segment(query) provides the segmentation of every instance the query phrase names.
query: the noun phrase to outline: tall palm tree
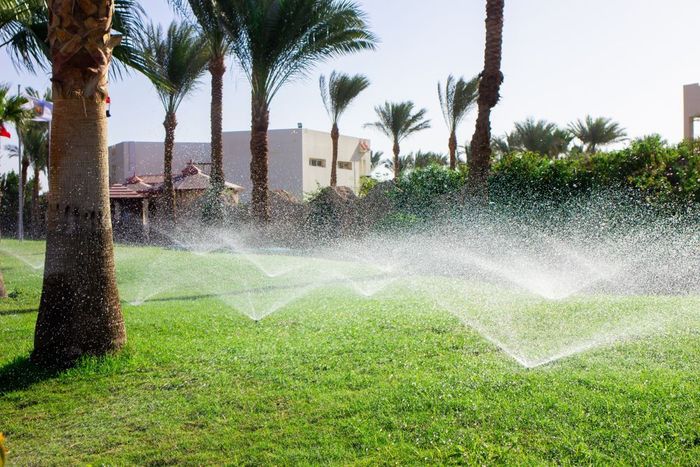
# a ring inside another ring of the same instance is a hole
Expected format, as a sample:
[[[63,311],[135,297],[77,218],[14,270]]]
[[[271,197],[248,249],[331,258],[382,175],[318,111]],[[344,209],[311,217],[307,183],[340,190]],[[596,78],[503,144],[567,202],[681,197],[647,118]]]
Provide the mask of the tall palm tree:
[[[504,19],[504,0],[486,0],[486,33],[484,67],[480,77],[478,104],[478,115],[474,135],[472,139],[469,163],[468,188],[471,196],[483,203],[488,199],[488,175],[490,170],[491,156],[491,136],[490,117],[491,111],[497,104],[500,99],[500,87],[503,81],[503,75],[501,71],[503,27]]]
[[[448,141],[449,153],[449,164],[451,169],[455,169],[457,164],[457,153],[458,145],[456,133],[459,125],[463,120],[471,109],[475,106],[478,96],[479,77],[474,77],[468,82],[461,78],[457,81],[451,74],[447,80],[443,91],[441,83],[438,83],[438,95],[444,118],[450,132],[450,136]]]
[[[378,118],[376,122],[366,124],[365,127],[374,128],[382,133],[393,141],[393,150],[394,158],[393,162],[394,176],[394,180],[397,181],[400,174],[400,143],[408,137],[417,132],[430,128],[430,120],[425,119],[427,112],[426,108],[414,112],[414,102],[407,101],[399,103],[387,102],[382,106],[374,107]]]
[[[26,117],[26,113],[22,107],[26,102],[25,98],[10,95],[10,86],[0,84],[0,126],[5,127],[9,122],[16,126],[22,122]],[[0,298],[3,298],[7,296],[2,273],[0,270]],[[0,189],[0,200],[2,200],[3,193]]]
[[[569,131],[586,146],[586,152],[591,154],[596,152],[599,146],[604,146],[618,142],[623,141],[627,135],[625,129],[618,123],[609,118],[601,117],[593,118],[589,115],[583,120],[578,120],[569,124]]]
[[[165,32],[160,25],[148,25],[138,39],[138,46],[145,62],[157,77],[152,82],[165,110],[165,118],[163,123],[165,130],[164,153],[164,197],[163,201],[164,217],[167,222],[175,223],[175,195],[172,176],[172,162],[177,122],[176,113],[184,98],[196,88],[209,62],[209,51],[206,46],[206,40],[191,24],[172,22]]]
[[[359,74],[352,76],[342,73],[338,73],[333,71],[327,81],[325,76],[322,75],[319,80],[319,84],[322,98],[326,110],[332,121],[331,137],[332,141],[332,160],[330,186],[335,187],[337,184],[337,171],[339,131],[338,122],[339,118],[347,109],[355,98],[363,91],[369,87],[370,83],[367,77]]]
[[[32,219],[32,226],[34,237],[37,238],[41,229],[39,228],[42,224],[39,207],[39,196],[41,189],[40,174],[47,171],[49,162],[49,137],[48,124],[41,122],[33,122],[29,125],[34,128],[38,138],[43,142],[43,146],[34,143],[25,145],[26,150],[29,150],[31,145],[30,157],[33,169],[33,177],[31,209]],[[34,88],[28,87],[25,91],[30,96],[34,98],[49,102],[53,101],[51,88],[47,88],[43,94]]]
[[[369,31],[365,15],[355,2],[348,0],[215,0],[222,12],[222,22],[234,39],[233,50],[252,87],[251,104],[251,151],[252,213],[259,222],[269,221],[268,176],[268,144],[269,112],[271,101],[282,86],[291,79],[302,76],[315,64],[322,60],[342,55],[375,48],[377,38]]]
[[[33,169],[33,176],[31,206],[31,223],[33,236],[36,238],[40,230],[39,199],[39,194],[41,189],[40,180],[40,173],[45,170],[48,160],[48,130],[45,123],[37,122],[28,122],[24,127],[22,131],[22,139],[24,147],[24,154],[31,165]]]
[[[0,0],[0,50],[5,47],[15,67],[34,73],[49,70],[52,57],[47,39],[49,24],[49,8],[47,0]],[[112,28],[122,35],[121,43],[113,50],[114,61],[111,70],[114,75],[120,76],[131,67],[149,76],[149,71],[136,52],[134,41],[136,34],[142,27],[142,19],[144,12],[138,0],[114,0],[114,11]]]
[[[52,19],[48,31],[51,60],[54,103],[52,126],[49,205],[44,280],[36,328],[32,359],[40,364],[65,366],[72,364],[83,355],[101,355],[118,350],[127,341],[115,276],[112,231],[109,198],[106,99],[108,95],[108,73],[113,49],[121,39],[111,35],[114,6],[111,0],[93,0],[77,2],[70,0],[47,0]]]
[[[211,128],[211,184],[203,214],[204,220],[219,221],[224,217],[220,200],[225,184],[223,165],[223,78],[226,72],[226,60],[232,51],[233,40],[221,24],[219,6],[212,0],[170,0],[178,9],[195,18],[201,34],[206,40],[206,45],[209,52],[209,58],[208,69],[211,76],[211,108],[210,112]]]

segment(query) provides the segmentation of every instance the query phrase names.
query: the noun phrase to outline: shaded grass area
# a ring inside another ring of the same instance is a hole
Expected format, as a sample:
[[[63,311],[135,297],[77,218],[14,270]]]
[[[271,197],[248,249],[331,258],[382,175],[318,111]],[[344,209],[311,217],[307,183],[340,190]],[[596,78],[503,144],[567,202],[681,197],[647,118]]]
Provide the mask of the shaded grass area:
[[[0,263],[12,298],[0,304],[0,430],[6,434],[11,463],[18,464],[249,464],[300,464],[553,463],[697,464],[700,460],[700,337],[694,329],[676,331],[578,355],[535,370],[526,370],[452,316],[411,295],[363,299],[344,289],[326,288],[295,301],[258,323],[239,313],[230,302],[211,295],[192,300],[178,290],[167,300],[148,301],[138,308],[123,303],[130,342],[121,354],[103,359],[86,359],[77,368],[59,374],[40,371],[28,362],[42,273],[0,250]],[[120,283],[138,272],[121,268]],[[29,254],[43,245],[24,242]],[[158,253],[145,248],[145,258]],[[246,270],[242,268],[229,271],[233,276]]]

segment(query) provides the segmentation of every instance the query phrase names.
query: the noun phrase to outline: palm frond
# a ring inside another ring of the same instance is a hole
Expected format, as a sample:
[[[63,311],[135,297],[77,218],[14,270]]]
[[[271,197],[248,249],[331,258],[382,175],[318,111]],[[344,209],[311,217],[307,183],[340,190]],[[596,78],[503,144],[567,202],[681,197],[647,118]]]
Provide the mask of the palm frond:
[[[205,40],[191,24],[172,22],[166,31],[159,25],[151,24],[147,26],[139,36],[137,40],[139,52],[143,60],[156,76],[152,81],[166,112],[176,112],[183,99],[196,88],[209,60],[208,49],[204,46]]]
[[[346,0],[215,0],[220,9],[222,22],[233,39],[233,51],[253,88],[253,93],[268,104],[283,85],[293,79],[305,76],[315,64],[334,57],[364,50],[371,50],[376,47],[377,39],[369,30],[365,15],[356,3]]]
[[[364,126],[367,128],[373,128],[379,131],[396,142],[400,142],[412,134],[425,129],[430,128],[430,120],[426,120],[427,110],[422,108],[414,113],[414,102],[407,101],[400,103],[385,102],[382,106],[375,107],[375,112],[378,118],[376,122],[369,123]]]
[[[327,81],[325,76],[322,75],[319,80],[319,85],[323,102],[326,109],[334,124],[337,124],[339,118],[347,109],[353,100],[363,91],[369,87],[370,83],[367,77],[359,74],[352,76],[342,73],[338,73],[333,71]]]

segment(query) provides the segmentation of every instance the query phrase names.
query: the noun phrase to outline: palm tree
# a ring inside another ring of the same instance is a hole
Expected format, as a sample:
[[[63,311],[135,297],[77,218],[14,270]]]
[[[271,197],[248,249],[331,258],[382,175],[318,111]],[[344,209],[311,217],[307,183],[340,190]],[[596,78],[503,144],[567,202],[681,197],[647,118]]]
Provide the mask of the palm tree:
[[[164,191],[163,208],[165,221],[175,223],[175,196],[172,175],[172,162],[177,122],[176,113],[184,98],[195,89],[205,71],[210,58],[205,38],[197,33],[196,29],[189,24],[172,22],[165,32],[160,25],[149,25],[138,38],[138,46],[145,62],[157,77],[152,82],[165,110],[165,118],[163,123],[165,130],[164,153]]]
[[[48,0],[52,19],[48,32],[52,69],[53,94],[55,98],[52,124],[50,184],[45,265],[42,293],[36,327],[32,360],[45,365],[68,366],[84,355],[101,355],[121,349],[126,340],[126,336],[115,275],[112,232],[109,198],[106,102],[108,95],[108,73],[113,49],[121,39],[111,35],[114,8],[111,0],[93,0],[89,2],[73,2],[61,0]]]
[[[211,76],[211,109],[210,113],[211,127],[211,184],[202,218],[211,221],[220,221],[223,217],[222,205],[220,200],[225,184],[223,165],[223,78],[226,72],[226,58],[231,54],[233,41],[219,20],[220,14],[217,4],[212,0],[170,0],[178,9],[194,16],[199,27],[201,35],[206,39],[206,43],[209,53],[208,69]]]
[[[579,119],[569,125],[569,131],[586,146],[586,152],[594,154],[599,146],[603,146],[622,141],[627,137],[625,129],[618,123],[609,118],[599,117],[594,119],[589,114],[583,121]]]
[[[28,154],[33,168],[33,178],[31,208],[31,223],[34,237],[38,238],[41,229],[39,228],[41,224],[39,205],[39,196],[41,189],[40,178],[40,174],[48,169],[49,160],[49,137],[48,126],[46,123],[32,122],[28,124],[30,132],[33,133],[30,137],[31,142],[25,141],[25,150]],[[53,101],[50,87],[42,95],[36,90],[30,87],[25,90],[29,96],[46,101]]]
[[[384,155],[383,151],[371,151],[370,156],[370,158],[371,170],[375,170],[379,165],[382,161],[383,155]]]
[[[0,123],[4,128],[7,123],[12,123],[16,130],[18,136],[21,141],[22,132],[21,130],[27,120],[28,120],[30,113],[22,107],[28,102],[24,97],[16,96],[10,96],[10,87],[5,85],[0,85]],[[27,164],[26,166],[24,157],[21,162],[21,178],[20,186],[22,189],[20,195],[20,200],[23,201],[23,194],[26,183]],[[15,146],[14,151],[10,151],[10,158],[14,155],[19,157],[19,150]],[[19,202],[19,206],[23,207],[23,202]],[[2,198],[2,193],[0,193],[0,198]],[[19,214],[22,215],[23,211]]]
[[[457,165],[457,152],[458,146],[456,133],[459,125],[463,120],[471,109],[475,106],[478,96],[479,76],[475,77],[467,82],[462,78],[456,80],[451,74],[448,78],[443,91],[441,83],[438,83],[438,95],[444,118],[450,132],[450,136],[448,141],[449,153],[449,164],[451,169],[455,169]]]
[[[556,124],[542,120],[535,121],[533,118],[529,118],[524,121],[516,123],[512,133],[506,136],[507,146],[511,150],[536,152],[551,158],[555,158],[562,154],[567,152],[570,143],[573,138],[571,134],[566,130],[559,128]]]
[[[503,75],[501,71],[504,0],[486,0],[486,33],[484,67],[480,77],[478,104],[478,115],[474,135],[472,139],[469,163],[468,188],[471,196],[483,203],[488,200],[488,175],[490,170],[491,156],[491,138],[490,117],[491,109],[496,106],[500,98],[500,87],[503,81]]]
[[[33,122],[29,122],[23,130],[23,136],[24,152],[33,169],[32,197],[31,198],[31,223],[33,236],[36,238],[40,230],[39,197],[41,188],[40,179],[40,173],[46,169],[48,158],[48,131],[45,123]]]
[[[394,176],[394,180],[397,181],[400,174],[400,143],[409,136],[417,132],[430,128],[430,120],[425,120],[427,109],[421,109],[414,113],[414,102],[407,101],[400,103],[387,102],[382,106],[375,107],[375,111],[378,117],[378,121],[366,124],[365,127],[375,128],[393,141],[393,150],[394,158],[393,162]]]
[[[9,55],[16,68],[23,69],[33,74],[42,71],[48,71],[51,67],[51,52],[47,39],[49,24],[49,8],[47,0],[0,0],[0,49],[6,47]],[[138,0],[114,0],[114,11],[112,28],[121,34],[121,42],[113,49],[114,65],[111,70],[115,75],[121,76],[129,67],[148,75],[149,71],[136,52],[133,39],[142,27],[142,19],[144,12]]]
[[[366,76],[358,74],[353,76],[342,73],[338,73],[333,71],[327,81],[325,76],[322,75],[319,80],[319,84],[323,102],[327,112],[332,121],[331,137],[332,141],[332,160],[330,186],[335,187],[337,184],[337,170],[339,131],[338,122],[339,118],[347,109],[355,98],[363,91],[369,87],[370,83]]]
[[[269,112],[271,101],[282,86],[291,79],[302,76],[317,62],[337,56],[375,48],[376,37],[369,31],[365,16],[356,3],[348,0],[215,0],[221,10],[223,23],[233,38],[233,51],[252,86],[251,105],[251,151],[252,213],[259,222],[269,221],[268,178],[268,142]]]
[[[18,96],[10,96],[10,87],[6,85],[0,85],[0,126],[5,127],[6,123],[11,123],[17,126],[26,118],[26,113],[22,107],[26,102],[26,99]],[[0,298],[3,298],[7,296],[4,284],[4,279],[0,270]],[[0,189],[0,200],[2,200],[2,192]]]

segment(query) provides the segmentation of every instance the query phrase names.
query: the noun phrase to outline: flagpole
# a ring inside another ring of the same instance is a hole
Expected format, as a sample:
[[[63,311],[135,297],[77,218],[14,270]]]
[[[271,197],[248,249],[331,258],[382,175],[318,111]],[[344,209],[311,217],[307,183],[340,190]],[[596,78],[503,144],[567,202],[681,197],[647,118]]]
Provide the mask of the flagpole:
[[[19,122],[16,126],[18,141],[18,147],[19,173],[18,171],[19,179],[19,198],[18,221],[18,239],[23,242],[24,232],[24,214],[23,210],[24,206],[24,186],[22,178],[22,139],[20,125]],[[21,85],[18,84],[18,88],[17,95],[20,96],[21,90]]]

